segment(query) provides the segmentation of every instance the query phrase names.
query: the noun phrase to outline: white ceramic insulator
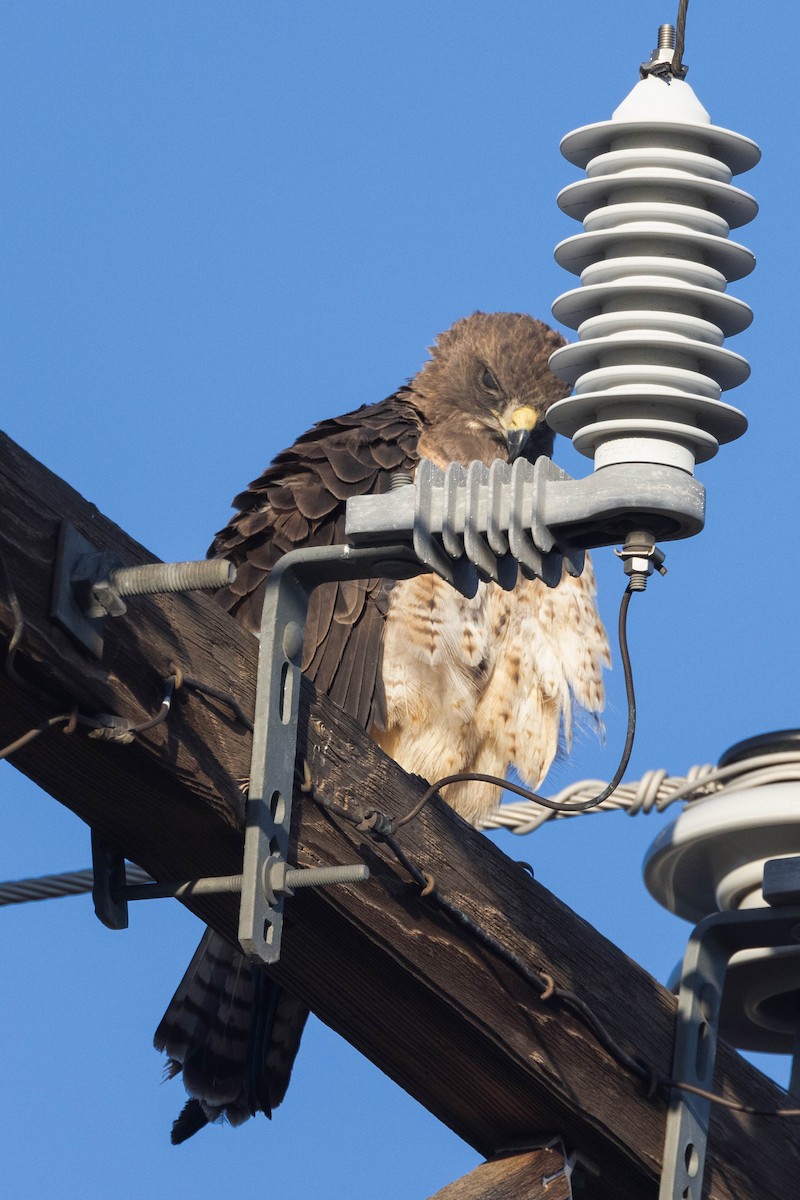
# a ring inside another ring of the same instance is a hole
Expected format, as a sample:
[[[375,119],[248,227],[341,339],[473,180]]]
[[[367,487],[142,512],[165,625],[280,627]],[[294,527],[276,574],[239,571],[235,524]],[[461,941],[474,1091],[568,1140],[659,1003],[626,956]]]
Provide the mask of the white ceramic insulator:
[[[566,159],[586,169],[586,177],[562,190],[557,201],[564,212],[583,222],[584,232],[559,243],[554,253],[559,264],[580,277],[581,286],[560,296],[552,306],[555,319],[578,331],[579,340],[555,352],[549,362],[555,374],[575,387],[575,394],[551,406],[547,417],[554,430],[571,437],[577,450],[594,459],[595,469],[621,462],[660,463],[693,472],[695,463],[713,457],[720,443],[738,438],[748,426],[743,413],[720,400],[721,392],[743,383],[750,373],[746,360],[723,346],[724,338],[745,329],[753,318],[748,305],[726,293],[727,284],[748,274],[756,264],[750,251],[729,239],[729,230],[753,220],[758,208],[752,196],[731,184],[731,177],[756,165],[761,155],[754,141],[714,125],[688,84],[651,75],[637,84],[609,121],[583,127],[565,136],[560,147]]]

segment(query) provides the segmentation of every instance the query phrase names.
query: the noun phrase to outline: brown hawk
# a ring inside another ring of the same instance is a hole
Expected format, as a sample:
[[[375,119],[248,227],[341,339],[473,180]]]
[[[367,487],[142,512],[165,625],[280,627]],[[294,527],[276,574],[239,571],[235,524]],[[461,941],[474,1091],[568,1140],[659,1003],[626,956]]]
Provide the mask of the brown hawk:
[[[557,589],[521,578],[512,593],[487,583],[469,600],[432,574],[397,583],[379,579],[325,584],[313,592],[305,633],[303,669],[316,685],[361,723],[402,768],[431,780],[464,770],[504,776],[512,765],[529,787],[539,786],[562,741],[570,745],[573,704],[593,715],[603,707],[602,668],[609,663],[607,639],[595,606],[594,576],[589,561],[580,579],[564,574]],[[543,419],[549,406],[569,390],[548,370],[548,357],[564,340],[544,324],[523,314],[475,312],[438,337],[424,366],[408,383],[385,401],[321,422],[294,442],[234,503],[237,516],[217,535],[210,552],[237,564],[237,580],[220,597],[227,609],[248,629],[258,632],[265,581],[279,557],[296,547],[344,541],[345,503],[350,496],[387,491],[393,472],[412,472],[422,456],[439,465],[551,455],[554,436]],[[183,1141],[208,1121],[224,1116],[237,1125],[259,1110],[269,1115],[283,1098],[307,1011],[217,934],[207,931],[155,1035],[155,1046],[169,1055],[168,1074],[181,1072],[191,1098],[173,1128],[173,1142]],[[499,801],[497,790],[480,783],[456,783],[443,790],[444,798],[466,819],[476,824]]]

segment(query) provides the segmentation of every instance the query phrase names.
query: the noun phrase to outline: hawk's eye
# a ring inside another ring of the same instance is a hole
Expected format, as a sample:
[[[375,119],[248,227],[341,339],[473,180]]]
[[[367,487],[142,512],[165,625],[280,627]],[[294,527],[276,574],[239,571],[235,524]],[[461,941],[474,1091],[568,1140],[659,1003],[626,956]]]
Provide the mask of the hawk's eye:
[[[488,391],[499,392],[500,388],[494,376],[488,368],[484,368],[482,379],[483,385]]]

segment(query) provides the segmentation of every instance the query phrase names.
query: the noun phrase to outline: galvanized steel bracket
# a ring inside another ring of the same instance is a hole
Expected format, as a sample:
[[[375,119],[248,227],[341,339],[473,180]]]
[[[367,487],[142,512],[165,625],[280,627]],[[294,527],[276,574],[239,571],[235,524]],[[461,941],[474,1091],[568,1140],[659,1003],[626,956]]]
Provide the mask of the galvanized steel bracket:
[[[246,829],[238,940],[247,956],[260,964],[271,965],[279,960],[285,897],[292,889],[275,887],[275,865],[287,862],[289,846],[295,768],[303,638],[310,594],[316,586],[328,582],[379,577],[393,579],[409,578],[429,569],[417,561],[410,544],[355,548],[345,545],[299,549],[284,556],[271,572],[266,587],[262,616],[251,769],[246,812]],[[353,867],[320,869],[319,884],[337,881],[328,874],[338,871],[352,880]],[[311,877],[316,873],[311,869],[298,874]],[[361,879],[367,876],[366,868],[361,866]]]
[[[416,560],[411,545],[385,546],[355,549],[347,545],[301,549],[285,555],[272,571],[266,585],[261,629],[255,715],[242,874],[174,882],[127,885],[124,856],[106,846],[93,831],[94,904],[97,916],[109,929],[127,928],[128,901],[172,897],[187,900],[197,896],[226,892],[240,892],[239,940],[249,959],[267,966],[279,960],[285,898],[300,888],[364,881],[370,875],[364,863],[296,870],[288,865],[303,639],[309,599],[315,586],[328,582],[378,577],[393,579],[410,578],[429,569]]]
[[[722,994],[728,963],[734,954],[744,949],[787,946],[800,942],[800,905],[770,909],[746,909],[715,914],[700,922],[691,936],[684,959],[679,994],[672,1075],[674,1080],[709,1091],[713,1090],[714,1071]],[[673,1088],[667,1118],[659,1200],[700,1200],[702,1195],[711,1101],[693,1093]],[[797,1077],[796,1063],[793,1078]]]

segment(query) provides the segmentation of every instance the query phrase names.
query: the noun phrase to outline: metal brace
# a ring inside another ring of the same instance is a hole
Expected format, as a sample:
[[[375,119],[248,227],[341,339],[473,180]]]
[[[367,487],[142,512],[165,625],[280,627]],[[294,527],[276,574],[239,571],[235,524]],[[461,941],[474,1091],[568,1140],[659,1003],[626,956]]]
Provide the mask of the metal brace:
[[[780,890],[782,906],[789,897],[792,906],[763,909],[745,909],[714,914],[703,920],[692,933],[683,962],[679,996],[673,1064],[673,1079],[712,1091],[722,995],[728,963],[734,954],[744,949],[787,946],[800,941],[800,858],[795,861],[794,889]],[[673,1088],[667,1118],[659,1200],[700,1200],[703,1184],[711,1100]],[[795,1052],[791,1088],[800,1087],[800,1059]],[[771,869],[787,859],[766,864],[765,880],[771,879]],[[775,903],[768,885],[764,897]]]
[[[183,882],[156,883],[143,871],[144,878],[140,883],[127,883],[127,864],[123,855],[104,844],[93,829],[92,834],[93,878],[92,893],[96,915],[106,927],[116,930],[128,927],[128,901],[167,898],[188,899],[197,896],[228,892],[241,893],[243,874],[195,879]],[[291,868],[283,861],[273,858],[264,865],[263,885],[272,904],[280,894],[292,895],[297,888],[363,881],[369,877],[368,868],[363,864],[341,867],[302,869]]]
[[[351,498],[346,505],[346,534],[356,545],[301,548],[282,557],[267,580],[261,627],[255,722],[248,803],[238,941],[249,958],[266,965],[279,961],[284,894],[271,895],[263,865],[287,860],[293,795],[302,650],[309,598],[314,587],[326,582],[372,578],[403,579],[433,570],[468,597],[474,595],[480,578],[494,580],[509,591],[515,585],[517,561],[523,573],[555,587],[564,563],[572,574],[581,574],[584,556],[581,544],[605,544],[616,539],[621,511],[629,530],[632,521],[631,506],[651,511],[667,500],[660,492],[668,479],[675,508],[676,485],[670,468],[649,468],[644,477],[635,469],[620,476],[613,467],[596,474],[587,489],[544,457],[535,462],[453,465],[442,471],[424,459],[418,465],[415,484],[401,486],[384,495]],[[600,510],[610,522],[603,537],[587,521],[587,515]],[[691,479],[685,513],[702,496]],[[549,528],[547,486],[563,489],[549,500],[549,512],[557,529]],[[626,511],[620,501],[619,488],[633,488]],[[567,534],[573,529],[590,541],[575,545]],[[663,515],[652,520],[663,528]]]
[[[309,599],[313,589],[321,583],[377,577],[392,579],[410,578],[429,569],[417,561],[410,545],[354,548],[346,545],[299,549],[282,557],[267,581],[262,617],[251,770],[248,797],[239,930],[239,941],[248,957],[267,966],[279,961],[285,892],[275,888],[265,871],[274,871],[274,864],[285,864],[288,854],[295,766],[303,639]],[[354,881],[353,870],[361,871],[360,878],[367,878],[367,868],[360,864],[356,867],[318,869],[322,872],[338,872],[341,883]],[[312,881],[313,870],[298,872],[291,881],[292,888],[298,886],[298,875]],[[317,876],[320,884],[336,880]]]
[[[232,877],[241,890],[238,938],[247,957],[268,966],[279,961],[285,896],[297,886],[355,881],[368,878],[367,868],[361,864],[281,874],[288,859],[294,780],[303,639],[310,594],[316,586],[328,582],[378,577],[392,579],[409,578],[432,569],[418,560],[410,541],[406,543],[355,547],[343,545],[297,549],[282,557],[267,579],[262,613],[253,742],[247,805],[242,877]],[[126,900],[172,896],[183,898],[208,892],[236,890],[230,877],[127,888],[119,879],[120,866],[116,864],[116,888],[106,888],[111,898],[110,907],[99,909],[97,892],[94,900],[100,919],[114,928],[124,928],[128,918],[120,915],[119,905]],[[444,515],[440,512],[427,520],[427,530],[441,530]],[[473,567],[466,559],[462,580]],[[450,566],[442,561],[442,574]]]
[[[563,1138],[559,1133],[551,1137],[541,1136],[530,1139],[526,1139],[498,1148],[490,1161],[520,1155],[530,1151],[554,1149],[561,1155],[563,1165],[550,1175],[541,1175],[541,1189],[548,1190],[551,1185],[561,1180],[565,1182],[571,1200],[573,1195],[573,1176],[582,1194],[590,1179],[600,1177],[600,1171],[597,1165],[580,1151],[572,1149],[568,1152]]]

